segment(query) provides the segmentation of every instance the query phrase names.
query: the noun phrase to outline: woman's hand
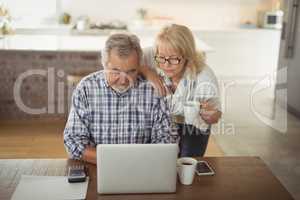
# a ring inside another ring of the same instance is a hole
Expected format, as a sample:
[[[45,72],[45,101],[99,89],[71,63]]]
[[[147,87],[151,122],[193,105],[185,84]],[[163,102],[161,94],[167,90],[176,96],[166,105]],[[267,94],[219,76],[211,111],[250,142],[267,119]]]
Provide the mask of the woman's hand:
[[[161,96],[166,96],[167,94],[166,89],[163,82],[162,78],[153,70],[149,67],[145,66],[141,66],[140,69],[140,73],[149,81],[150,81],[154,88],[158,91]]]
[[[222,112],[216,109],[215,110],[215,106],[208,102],[203,102],[205,103],[201,103],[200,108],[201,110],[200,115],[204,121],[208,124],[214,124],[218,122],[221,117],[222,113]]]

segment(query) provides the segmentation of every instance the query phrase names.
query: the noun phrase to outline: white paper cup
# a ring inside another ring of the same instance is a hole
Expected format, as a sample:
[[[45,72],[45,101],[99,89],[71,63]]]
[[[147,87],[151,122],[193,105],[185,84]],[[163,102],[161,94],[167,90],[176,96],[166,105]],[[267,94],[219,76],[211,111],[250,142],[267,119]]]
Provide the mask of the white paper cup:
[[[181,183],[185,185],[191,185],[193,182],[197,161],[196,159],[189,157],[182,157],[177,160],[177,167],[179,178]]]

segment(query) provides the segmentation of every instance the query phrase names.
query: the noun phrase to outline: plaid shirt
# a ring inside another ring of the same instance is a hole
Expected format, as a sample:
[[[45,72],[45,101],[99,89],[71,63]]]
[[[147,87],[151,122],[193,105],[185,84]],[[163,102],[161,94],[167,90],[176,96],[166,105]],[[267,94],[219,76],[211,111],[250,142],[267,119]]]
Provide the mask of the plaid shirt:
[[[64,144],[71,158],[80,159],[84,150],[87,145],[94,146],[98,144],[138,143],[167,143],[176,142],[177,136],[171,130],[170,114],[166,102],[155,93],[152,85],[139,77],[134,86],[124,93],[117,93],[108,85],[103,71],[98,71],[84,78],[73,92],[72,100],[72,104],[69,116],[64,132]]]

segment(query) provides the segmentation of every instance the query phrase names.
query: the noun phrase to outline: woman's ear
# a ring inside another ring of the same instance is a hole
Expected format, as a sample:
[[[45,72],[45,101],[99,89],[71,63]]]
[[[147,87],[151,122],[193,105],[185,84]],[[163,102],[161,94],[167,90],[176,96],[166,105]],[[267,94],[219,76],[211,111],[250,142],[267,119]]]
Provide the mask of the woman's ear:
[[[191,72],[193,75],[195,73],[194,64],[191,59],[188,60],[187,58],[186,60],[185,63],[186,61],[185,66],[186,70],[190,70],[188,71]]]
[[[190,62],[188,59],[185,59],[184,67],[185,66],[187,67],[190,66],[191,63]]]
[[[193,64],[191,61],[192,60],[186,59],[184,65],[184,67],[191,69]]]

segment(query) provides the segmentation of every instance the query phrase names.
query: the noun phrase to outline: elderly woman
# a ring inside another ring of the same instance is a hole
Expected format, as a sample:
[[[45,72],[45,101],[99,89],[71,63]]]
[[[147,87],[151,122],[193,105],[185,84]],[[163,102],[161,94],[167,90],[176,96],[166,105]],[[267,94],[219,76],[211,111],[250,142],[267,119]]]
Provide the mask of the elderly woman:
[[[160,93],[165,93],[172,114],[174,125],[180,136],[180,157],[187,156],[203,156],[205,152],[207,145],[211,129],[211,124],[217,123],[221,116],[221,109],[219,95],[218,83],[215,75],[211,68],[206,65],[203,54],[197,51],[194,38],[192,33],[187,27],[182,25],[173,24],[163,28],[158,34],[156,38],[154,47],[145,49],[144,54],[144,65],[141,69],[141,73],[150,81],[154,83],[156,87],[160,89]]]

